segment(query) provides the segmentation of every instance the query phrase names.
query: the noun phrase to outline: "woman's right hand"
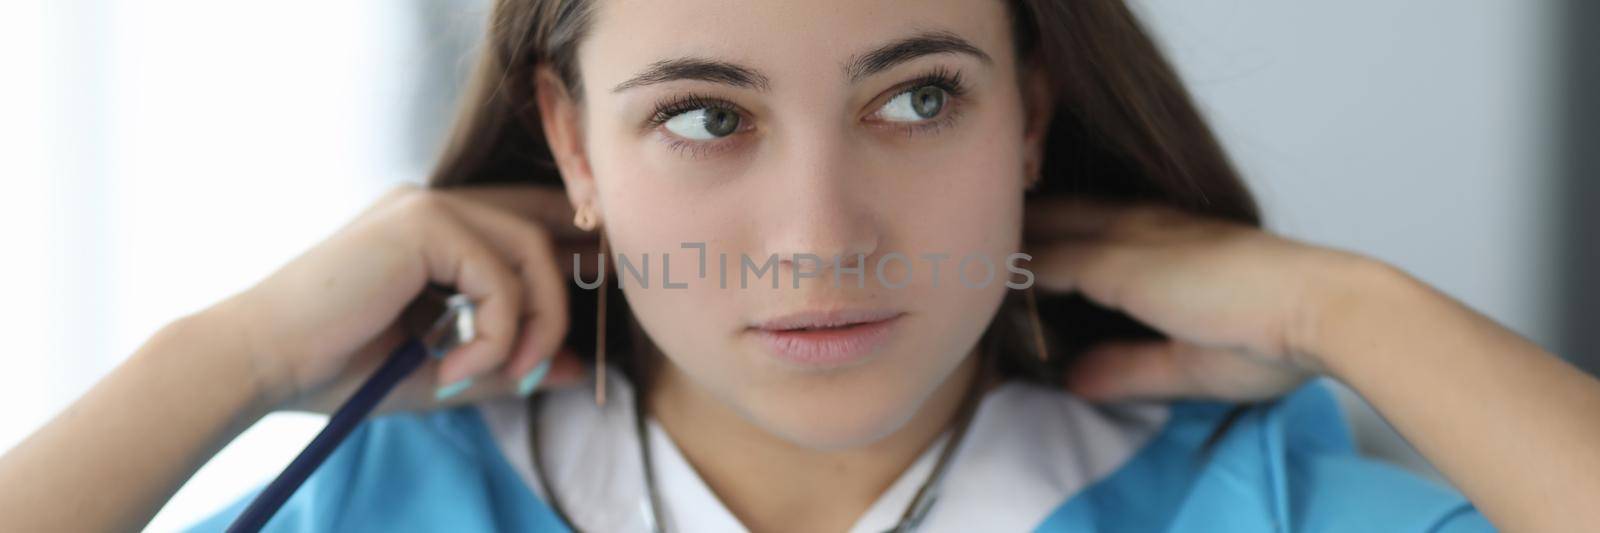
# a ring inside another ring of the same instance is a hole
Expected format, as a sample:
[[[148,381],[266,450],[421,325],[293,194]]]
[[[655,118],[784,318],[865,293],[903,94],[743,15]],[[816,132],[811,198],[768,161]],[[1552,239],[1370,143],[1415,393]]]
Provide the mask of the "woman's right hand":
[[[355,390],[405,337],[396,319],[429,282],[453,287],[477,303],[476,337],[436,362],[431,361],[397,387],[380,406],[380,410],[418,409],[513,393],[521,380],[547,361],[558,359],[548,371],[545,384],[576,380],[584,369],[568,356],[555,357],[568,330],[567,283],[569,253],[593,248],[587,235],[571,227],[572,209],[560,189],[528,186],[489,186],[436,189],[401,186],[383,197],[340,230],[259,283],[202,312],[238,335],[265,409],[332,410]]]

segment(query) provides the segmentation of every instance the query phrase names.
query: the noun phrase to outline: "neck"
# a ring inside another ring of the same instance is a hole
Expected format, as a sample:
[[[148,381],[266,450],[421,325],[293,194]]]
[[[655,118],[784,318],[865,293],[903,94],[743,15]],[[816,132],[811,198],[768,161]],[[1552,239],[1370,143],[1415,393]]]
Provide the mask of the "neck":
[[[730,511],[750,530],[763,532],[797,530],[847,531],[954,420],[972,380],[977,378],[978,357],[970,354],[906,424],[884,438],[863,447],[836,451],[820,451],[796,445],[760,428],[692,382],[668,361],[659,366],[648,393],[648,408],[699,475]]]

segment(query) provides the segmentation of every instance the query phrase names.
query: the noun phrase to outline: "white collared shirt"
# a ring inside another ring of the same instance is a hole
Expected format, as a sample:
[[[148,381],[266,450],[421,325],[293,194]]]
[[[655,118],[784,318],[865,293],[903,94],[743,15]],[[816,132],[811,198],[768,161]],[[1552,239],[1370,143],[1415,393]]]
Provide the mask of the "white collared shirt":
[[[1068,498],[1125,463],[1165,422],[1169,409],[1163,405],[1093,406],[1065,393],[1015,381],[989,391],[981,401],[963,446],[954,456],[940,488],[940,496],[919,531],[1025,531],[1040,523]],[[581,531],[649,531],[649,509],[633,415],[632,387],[614,377],[608,392],[612,395],[604,409],[593,404],[593,388],[581,387],[548,392],[540,414],[541,460],[568,516]],[[656,421],[649,418],[650,444],[666,520],[677,527],[667,531],[726,532],[747,531],[699,476]],[[481,404],[479,408],[503,454],[539,497],[548,501],[549,493],[540,483],[529,454],[526,402],[508,400]],[[949,432],[936,440],[855,523],[852,533],[878,533],[893,527],[931,471]]]

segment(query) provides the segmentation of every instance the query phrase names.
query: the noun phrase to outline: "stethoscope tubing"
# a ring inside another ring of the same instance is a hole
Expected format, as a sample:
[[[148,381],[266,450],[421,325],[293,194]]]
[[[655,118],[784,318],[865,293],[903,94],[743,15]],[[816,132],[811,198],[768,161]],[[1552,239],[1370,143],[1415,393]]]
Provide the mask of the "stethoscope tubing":
[[[229,533],[254,533],[260,531],[266,524],[309,477],[367,417],[387,394],[428,359],[429,351],[420,339],[412,337],[392,352],[388,358],[330,418],[327,424],[301,452],[270,484],[265,487],[227,529]]]

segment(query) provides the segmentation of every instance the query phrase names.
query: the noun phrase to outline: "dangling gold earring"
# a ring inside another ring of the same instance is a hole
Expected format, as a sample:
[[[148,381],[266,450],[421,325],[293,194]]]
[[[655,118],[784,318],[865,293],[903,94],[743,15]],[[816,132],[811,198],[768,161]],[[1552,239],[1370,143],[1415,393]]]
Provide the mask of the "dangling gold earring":
[[[1029,314],[1036,348],[1036,353],[1041,362],[1049,360],[1048,350],[1044,338],[1042,321],[1038,312],[1034,288],[1030,285],[1026,291],[1025,295],[1025,299]]]
[[[1025,300],[1031,323],[1037,355],[1041,361],[1049,361],[1048,351],[1043,332],[1042,321],[1038,312],[1034,286],[1030,284],[1025,293]],[[1025,166],[1025,171],[1028,175],[1025,191],[1030,192],[1034,191],[1042,180],[1043,176],[1042,169],[1038,169],[1030,160]]]
[[[606,363],[606,324],[607,278],[605,271],[605,258],[609,255],[605,231],[601,230],[599,234],[599,256],[598,260],[600,281],[597,297],[596,332],[596,393],[595,400],[597,405],[603,407],[605,403]],[[575,226],[585,231],[594,231],[599,226],[598,217],[591,206],[586,204],[578,209],[573,222]]]

